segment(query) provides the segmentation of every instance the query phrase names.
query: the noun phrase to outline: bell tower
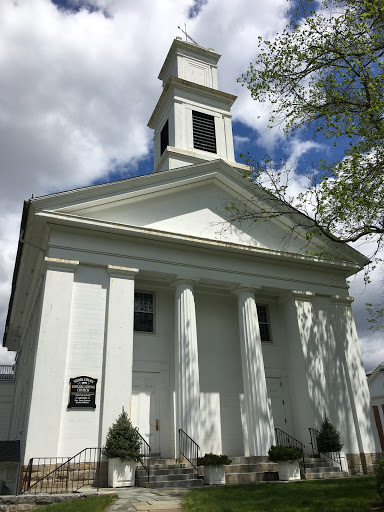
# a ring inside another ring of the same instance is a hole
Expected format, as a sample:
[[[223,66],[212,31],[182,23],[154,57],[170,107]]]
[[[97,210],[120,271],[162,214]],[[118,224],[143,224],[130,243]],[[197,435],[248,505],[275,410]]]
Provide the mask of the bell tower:
[[[173,41],[158,78],[163,81],[163,91],[148,123],[148,127],[154,130],[154,172],[166,170],[219,158],[235,164],[230,109],[237,97],[218,90],[217,66],[220,56],[211,49],[207,49],[177,38]]]

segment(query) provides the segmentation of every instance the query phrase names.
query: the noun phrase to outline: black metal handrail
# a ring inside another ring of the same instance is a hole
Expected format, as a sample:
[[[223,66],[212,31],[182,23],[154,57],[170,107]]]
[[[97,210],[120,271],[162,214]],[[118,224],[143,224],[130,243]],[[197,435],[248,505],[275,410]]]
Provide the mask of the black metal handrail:
[[[302,450],[303,455],[302,458],[302,463],[304,471],[305,471],[305,459],[304,450],[305,446],[303,443],[291,436],[287,433],[278,428],[275,428],[276,445],[280,445],[290,447],[295,447]]]
[[[143,467],[147,473],[148,483],[150,480],[150,458],[151,448],[149,444],[143,437],[139,432],[141,446],[140,451],[140,462]]]
[[[342,465],[340,452],[339,451],[335,452],[327,452],[329,453],[320,452],[318,448],[318,442],[317,442],[320,431],[316,429],[312,428],[309,428],[310,435],[310,439],[311,439],[310,443],[312,447],[312,453],[314,457],[322,455],[326,457],[340,465],[340,469],[342,469]]]
[[[21,494],[26,493],[38,494],[43,492],[50,494],[68,492],[74,492],[86,484],[94,485],[96,481],[97,490],[99,490],[100,468],[102,448],[86,448],[70,458],[64,457],[49,457],[31,458],[24,472],[21,489]],[[33,473],[37,473],[37,481],[31,484]]]
[[[180,427],[179,432],[179,444],[180,458],[184,457],[193,467],[197,472],[198,460],[198,456],[200,448],[198,444],[182,429]]]

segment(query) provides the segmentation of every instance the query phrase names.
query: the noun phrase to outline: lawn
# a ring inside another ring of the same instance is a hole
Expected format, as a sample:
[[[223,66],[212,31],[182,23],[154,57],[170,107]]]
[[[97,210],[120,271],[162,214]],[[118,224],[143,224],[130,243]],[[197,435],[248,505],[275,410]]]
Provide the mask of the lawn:
[[[362,477],[339,480],[304,481],[285,483],[279,482],[273,483],[230,485],[195,490],[185,496],[182,504],[184,512],[370,512],[371,506],[379,501],[376,491],[376,477]]]
[[[68,501],[47,505],[45,505],[34,510],[34,512],[100,512],[104,512],[108,506],[116,500],[117,496],[114,494],[108,494],[106,495],[94,496],[86,498],[80,498]]]

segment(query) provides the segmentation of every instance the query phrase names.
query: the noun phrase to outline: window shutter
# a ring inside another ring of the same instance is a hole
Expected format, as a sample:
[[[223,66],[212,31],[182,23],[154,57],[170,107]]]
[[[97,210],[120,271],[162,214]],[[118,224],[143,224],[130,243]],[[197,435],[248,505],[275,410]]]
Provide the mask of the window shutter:
[[[210,115],[196,111],[192,111],[193,128],[193,132],[194,148],[214,153],[216,153],[216,143],[215,128],[214,117]]]

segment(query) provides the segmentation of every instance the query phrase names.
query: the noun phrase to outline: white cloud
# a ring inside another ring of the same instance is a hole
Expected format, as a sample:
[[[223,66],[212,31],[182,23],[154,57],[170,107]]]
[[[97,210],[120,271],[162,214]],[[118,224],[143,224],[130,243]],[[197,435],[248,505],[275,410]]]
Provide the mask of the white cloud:
[[[251,141],[250,137],[234,135],[233,138],[235,149],[239,150],[239,148],[244,146],[245,145],[249,145],[249,144]]]

